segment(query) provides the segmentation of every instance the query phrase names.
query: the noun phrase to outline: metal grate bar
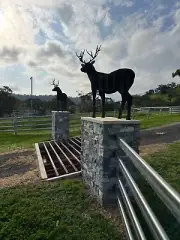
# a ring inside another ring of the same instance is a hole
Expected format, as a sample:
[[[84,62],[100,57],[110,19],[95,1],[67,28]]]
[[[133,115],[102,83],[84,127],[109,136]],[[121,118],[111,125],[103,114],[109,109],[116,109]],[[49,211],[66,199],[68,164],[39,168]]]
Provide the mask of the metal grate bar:
[[[67,155],[66,156],[66,152],[65,154],[64,152],[56,142],[54,140],[54,142],[58,148],[68,161],[71,165],[75,171],[79,171],[78,170],[74,165]]]
[[[72,149],[73,147],[73,150],[77,152],[79,154],[81,154],[81,152],[76,149],[72,144],[68,143],[68,144]]]
[[[80,137],[76,137],[76,141],[77,139],[81,144],[81,138]]]
[[[81,144],[81,141],[77,140],[77,138],[76,138],[73,140],[79,144]]]
[[[59,174],[55,165],[48,150],[44,142],[43,145],[46,151],[50,161],[55,172],[56,176],[59,176]]]
[[[66,167],[59,156],[50,142],[49,143],[52,149],[60,163],[64,170],[67,174],[69,173]]]
[[[68,173],[70,174],[65,174],[61,176],[54,177],[47,179],[47,181],[51,181],[60,179],[64,179],[74,177],[80,176],[81,175],[81,171],[77,171],[79,172]]]
[[[61,142],[60,144],[74,157],[79,163],[81,161],[73,154],[71,150],[70,150]]]
[[[71,139],[70,141],[78,147],[80,148],[80,146],[75,142]]]

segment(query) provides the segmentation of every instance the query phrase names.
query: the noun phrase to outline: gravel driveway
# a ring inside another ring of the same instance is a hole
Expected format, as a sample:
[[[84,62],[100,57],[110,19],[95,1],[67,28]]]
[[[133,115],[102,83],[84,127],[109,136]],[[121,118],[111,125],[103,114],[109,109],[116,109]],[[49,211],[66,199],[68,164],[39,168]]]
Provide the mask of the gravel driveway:
[[[142,130],[141,133],[141,138],[140,145],[144,146],[145,145],[157,144],[168,143],[172,143],[176,141],[180,141],[180,122],[178,123],[169,125],[169,126],[160,127],[146,130]]]

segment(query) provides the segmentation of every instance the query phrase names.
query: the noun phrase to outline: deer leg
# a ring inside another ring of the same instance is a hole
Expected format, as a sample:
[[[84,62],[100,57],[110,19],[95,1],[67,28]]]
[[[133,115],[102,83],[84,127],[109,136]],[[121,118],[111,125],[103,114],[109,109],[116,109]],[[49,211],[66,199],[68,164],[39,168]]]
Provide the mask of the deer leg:
[[[92,92],[93,96],[93,112],[92,117],[95,118],[96,112],[96,95],[97,91],[96,90]]]
[[[127,99],[127,115],[126,120],[130,120],[131,118],[131,111],[132,101],[132,97],[128,92]]]
[[[100,94],[102,101],[102,118],[105,118],[105,107],[104,109],[105,101],[105,94],[101,92],[98,94]]]
[[[64,111],[63,102],[62,100],[61,102],[61,107],[62,113]]]
[[[67,111],[67,101],[65,99],[64,106],[64,110]]]
[[[122,97],[122,101],[119,109],[119,113],[118,117],[119,119],[122,118],[122,113],[124,109],[125,104],[127,99],[127,95],[125,94],[123,94]]]
[[[59,111],[59,100],[57,98],[57,111]]]

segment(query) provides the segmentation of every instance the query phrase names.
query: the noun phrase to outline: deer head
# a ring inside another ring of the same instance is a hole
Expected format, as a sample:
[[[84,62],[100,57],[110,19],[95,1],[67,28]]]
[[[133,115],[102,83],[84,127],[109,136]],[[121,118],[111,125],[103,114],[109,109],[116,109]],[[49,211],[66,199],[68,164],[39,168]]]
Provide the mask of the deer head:
[[[55,79],[54,79],[51,84],[52,85],[55,87],[51,90],[53,91],[57,91],[59,88],[59,80],[56,84],[55,81]]]
[[[96,49],[96,51],[94,55],[93,55],[92,50],[90,54],[87,50],[86,51],[90,56],[91,58],[89,62],[85,62],[83,59],[83,58],[85,51],[85,50],[83,51],[81,51],[80,55],[77,55],[77,52],[76,55],[79,59],[82,64],[80,65],[82,66],[81,71],[85,73],[89,73],[95,71],[95,69],[93,65],[95,62],[95,60],[94,60],[97,56],[100,50],[101,50],[101,46],[97,46]]]

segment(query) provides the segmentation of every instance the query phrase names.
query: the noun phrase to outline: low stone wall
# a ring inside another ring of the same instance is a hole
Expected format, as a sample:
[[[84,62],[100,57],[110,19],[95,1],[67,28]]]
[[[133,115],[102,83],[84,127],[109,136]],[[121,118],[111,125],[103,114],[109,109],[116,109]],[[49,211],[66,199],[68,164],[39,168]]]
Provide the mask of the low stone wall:
[[[65,111],[66,112],[56,111],[52,111],[52,136],[53,140],[58,141],[65,140],[69,138],[69,112]]]
[[[122,158],[126,155],[124,153],[120,148],[118,139],[119,137],[123,139],[138,153],[139,153],[140,122],[136,120],[120,120],[116,118],[97,118],[85,117],[81,118],[82,122],[82,131],[81,136],[82,146],[82,174],[83,178],[90,187],[93,192],[99,200],[102,205],[116,204],[117,169],[118,169],[117,152]]]

